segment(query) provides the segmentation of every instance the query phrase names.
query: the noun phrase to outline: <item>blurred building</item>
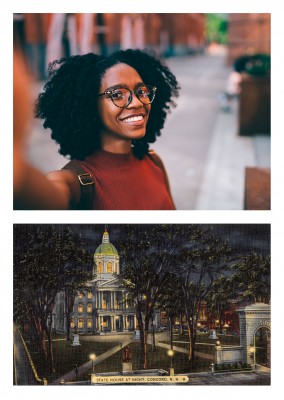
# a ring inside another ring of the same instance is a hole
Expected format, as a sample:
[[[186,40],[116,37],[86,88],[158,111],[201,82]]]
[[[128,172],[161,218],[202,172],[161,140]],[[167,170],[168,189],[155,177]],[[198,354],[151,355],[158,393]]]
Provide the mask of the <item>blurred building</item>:
[[[131,48],[146,49],[152,49],[161,56],[169,56],[186,55],[192,53],[202,52],[205,47],[205,14],[189,14],[183,13],[175,14],[151,13],[137,14],[111,13],[87,14],[80,13],[74,14],[66,13],[23,13],[14,15],[14,34],[27,60],[29,68],[36,79],[43,79],[49,62],[64,57],[91,52],[107,55],[117,50]]]
[[[228,65],[230,65],[239,57],[246,54],[249,55],[260,53],[271,54],[271,21],[270,14],[266,13],[233,13],[228,15]]]
[[[119,14],[108,13],[104,14],[93,14],[93,23],[94,27],[93,31],[92,40],[94,51],[104,54],[108,54],[116,50],[131,48],[138,48],[142,49],[147,48],[152,49],[164,56],[185,55],[191,53],[203,51],[205,46],[205,18],[204,14],[159,14],[155,13],[133,14]]]

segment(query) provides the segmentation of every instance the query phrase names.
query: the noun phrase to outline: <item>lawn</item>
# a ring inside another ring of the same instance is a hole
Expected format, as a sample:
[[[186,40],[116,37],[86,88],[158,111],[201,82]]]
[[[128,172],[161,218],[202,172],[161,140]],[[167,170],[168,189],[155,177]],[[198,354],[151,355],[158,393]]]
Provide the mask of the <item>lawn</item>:
[[[98,356],[107,351],[118,344],[117,342],[98,342],[81,340],[81,346],[72,346],[72,341],[67,341],[64,336],[57,335],[53,340],[53,347],[55,374],[48,373],[37,351],[34,350],[29,342],[27,343],[30,353],[40,377],[45,377],[49,383],[68,372],[74,370],[75,364],[81,365],[89,361],[89,354],[94,353]],[[172,360],[174,369],[176,374],[204,371],[208,371],[211,363],[210,360],[199,357],[195,357],[195,362],[193,366],[188,362],[188,357],[186,353],[175,352]],[[153,345],[148,345],[148,369],[161,369],[168,370],[170,366],[170,360],[167,354],[167,350],[159,347],[153,348]],[[94,367],[97,373],[110,372],[120,372],[122,369],[122,364],[123,350],[121,350]],[[210,354],[214,354],[214,347],[207,344],[215,344],[216,341],[209,339],[207,334],[197,335],[197,340],[196,351]],[[140,369],[140,341],[130,343],[132,359],[133,370]],[[239,345],[239,337],[225,335],[219,338],[222,345]],[[185,335],[175,335],[174,340],[182,343],[174,343],[175,346],[187,348],[188,337]],[[89,373],[79,378],[82,380],[88,379]]]
[[[201,371],[208,371],[210,366],[210,360],[205,360],[196,356],[194,368],[189,364],[187,354],[175,352],[172,362],[176,374]],[[166,349],[158,347],[154,349],[152,345],[148,345],[148,362],[147,369],[162,369],[168,371],[170,366],[170,360]],[[122,356],[123,350],[116,353],[111,357],[95,366],[95,373],[112,372],[122,372]],[[134,371],[140,369],[140,342],[133,342],[129,344],[132,355],[132,367]],[[80,377],[80,380],[88,380],[88,374]]]
[[[53,341],[53,349],[55,373],[48,373],[47,369],[44,366],[43,361],[38,352],[33,348],[28,341],[27,344],[29,350],[37,371],[40,377],[45,377],[49,383],[50,382],[58,378],[68,372],[74,369],[75,364],[81,365],[89,361],[89,354],[94,353],[98,356],[118,344],[114,342],[95,342],[81,341],[81,346],[72,346],[72,341],[67,341],[62,335],[59,339],[58,336]]]

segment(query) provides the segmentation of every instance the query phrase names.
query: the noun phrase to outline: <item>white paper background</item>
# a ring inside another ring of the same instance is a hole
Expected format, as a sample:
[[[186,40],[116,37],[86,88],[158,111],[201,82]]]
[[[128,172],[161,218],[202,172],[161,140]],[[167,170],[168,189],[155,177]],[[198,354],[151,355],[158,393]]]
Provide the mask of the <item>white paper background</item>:
[[[284,330],[283,295],[283,275],[284,226],[283,211],[284,201],[283,158],[284,140],[283,117],[284,110],[283,103],[283,48],[284,26],[281,0],[223,0],[145,0],[141,1],[119,0],[82,0],[78,1],[68,0],[1,0],[0,9],[0,30],[1,34],[0,57],[0,90],[1,208],[0,230],[1,256],[1,291],[0,368],[1,398],[34,399],[49,399],[53,397],[63,399],[88,397],[93,398],[99,397],[121,399],[126,397],[135,399],[154,398],[190,398],[194,397],[216,399],[225,398],[234,399],[251,396],[258,399],[277,398],[283,394],[283,334]],[[134,12],[227,12],[267,12],[272,14],[272,172],[272,211],[185,211],[163,212],[131,212],[45,211],[13,211],[12,174],[12,34],[13,12]],[[13,386],[12,328],[13,314],[12,300],[13,292],[12,282],[13,240],[13,223],[152,223],[271,223],[272,229],[272,385],[268,386],[162,386],[84,387],[78,386],[66,387],[38,386],[21,387]]]

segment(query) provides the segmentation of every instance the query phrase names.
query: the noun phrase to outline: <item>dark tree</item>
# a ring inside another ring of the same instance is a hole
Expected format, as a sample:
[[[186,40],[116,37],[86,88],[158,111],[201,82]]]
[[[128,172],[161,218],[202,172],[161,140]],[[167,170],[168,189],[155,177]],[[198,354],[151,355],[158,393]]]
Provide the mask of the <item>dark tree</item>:
[[[233,280],[239,292],[243,299],[255,302],[263,302],[268,304],[270,301],[270,280],[271,276],[270,267],[271,269],[270,260],[270,256],[266,256],[252,252],[248,255],[243,257],[236,263],[233,266],[235,273],[233,277]]]
[[[82,252],[80,252],[80,241],[66,239],[65,235],[59,232],[51,225],[42,226],[40,225],[19,225],[15,227],[14,235],[15,239],[14,244],[15,249],[14,256],[14,320],[22,326],[27,325],[34,344],[36,344],[38,352],[42,355],[45,364],[53,373],[53,357],[51,336],[52,318],[57,293],[63,290],[68,284],[68,280],[75,281],[74,277],[79,271],[78,278],[82,277],[81,271],[83,267],[90,270],[90,259],[82,246]],[[74,251],[69,249],[76,245],[79,256],[74,260]],[[48,339],[48,350],[46,347],[46,339]],[[84,279],[88,276],[85,270]],[[73,265],[73,270],[69,267]],[[81,284],[78,279],[77,284]]]
[[[120,252],[122,260],[122,272],[120,276],[121,283],[129,292],[131,298],[135,305],[140,332],[141,348],[141,368],[147,369],[147,344],[150,320],[153,318],[155,308],[161,298],[163,288],[169,280],[176,264],[177,260],[177,251],[180,241],[180,235],[183,228],[179,225],[131,225],[125,227],[125,233],[123,241],[120,245]]]
[[[176,272],[181,278],[181,286],[183,293],[184,310],[187,323],[189,339],[189,352],[188,356],[190,361],[194,363],[194,350],[196,338],[197,324],[200,314],[202,305],[214,282],[228,267],[230,248],[228,244],[214,234],[212,228],[206,229],[194,225],[191,229],[184,233],[183,250],[180,261],[180,266]]]
[[[225,321],[225,312],[231,309],[231,302],[235,297],[236,293],[234,290],[234,284],[231,277],[219,276],[213,283],[210,290],[205,299],[206,303],[206,310],[211,321],[214,318],[219,320],[219,325],[218,327],[221,331]]]

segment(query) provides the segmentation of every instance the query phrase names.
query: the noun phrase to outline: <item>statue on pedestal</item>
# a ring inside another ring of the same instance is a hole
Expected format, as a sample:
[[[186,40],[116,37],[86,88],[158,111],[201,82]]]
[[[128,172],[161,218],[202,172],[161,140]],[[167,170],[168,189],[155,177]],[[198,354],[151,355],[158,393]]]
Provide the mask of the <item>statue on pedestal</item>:
[[[129,363],[131,362],[131,358],[132,356],[130,347],[127,345],[124,350],[123,357],[123,362],[125,363]]]

